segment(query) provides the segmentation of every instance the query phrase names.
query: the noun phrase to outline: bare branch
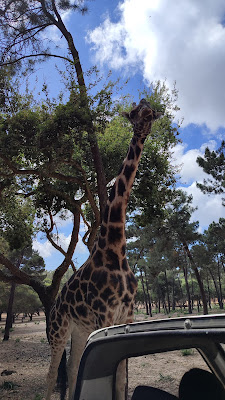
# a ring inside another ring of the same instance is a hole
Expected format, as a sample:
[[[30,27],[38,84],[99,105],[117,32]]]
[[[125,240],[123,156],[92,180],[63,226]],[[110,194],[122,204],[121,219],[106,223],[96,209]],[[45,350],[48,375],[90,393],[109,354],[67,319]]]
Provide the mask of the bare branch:
[[[44,0],[40,0],[41,6],[42,4],[42,9],[46,17],[50,19],[50,21],[60,29],[59,26],[58,22],[53,16],[51,13],[49,13],[46,7],[45,2]]]
[[[49,241],[55,249],[59,251],[65,257],[66,257],[66,253],[61,246],[60,246],[54,242],[52,237],[51,234],[52,230],[53,232],[54,224],[53,217],[51,212],[49,209],[50,226],[50,228],[45,230],[46,236]],[[72,260],[71,260],[70,264],[74,272],[76,272],[76,268]]]
[[[64,60],[70,63],[73,63],[73,61],[67,57],[54,54],[48,53],[36,53],[38,54],[34,54],[22,56],[14,60],[6,61],[2,63],[0,63],[1,66],[6,65],[11,65],[16,63],[22,60],[27,58],[40,57],[47,57],[45,58],[52,57],[59,58]]]
[[[78,237],[80,224],[80,214],[78,210],[76,210],[74,214],[74,221],[73,228],[71,236],[70,244],[69,244],[67,252],[63,262],[62,263],[55,271],[53,277],[52,282],[49,288],[53,296],[56,296],[58,292],[59,287],[62,276],[64,275],[68,268],[71,263],[72,257],[74,253],[74,251],[78,241]]]
[[[51,0],[52,6],[53,7],[53,11],[54,11],[59,23],[65,27],[65,26],[60,15],[58,11],[54,0]]]

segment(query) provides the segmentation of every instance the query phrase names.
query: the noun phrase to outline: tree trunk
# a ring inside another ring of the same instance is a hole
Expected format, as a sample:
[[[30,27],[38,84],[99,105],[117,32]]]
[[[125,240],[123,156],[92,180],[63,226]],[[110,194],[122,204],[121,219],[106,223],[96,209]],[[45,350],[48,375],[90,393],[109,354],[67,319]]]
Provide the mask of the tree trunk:
[[[168,304],[168,313],[170,313],[171,305],[170,307],[170,302],[169,291],[168,282],[166,270],[164,272],[166,287],[167,302]]]
[[[183,304],[184,302],[184,295],[181,283],[179,276],[177,276],[177,277],[179,284],[180,290],[182,301]],[[181,308],[182,310],[182,305]]]
[[[204,289],[202,280],[201,278],[197,267],[196,267],[192,270],[194,270],[199,287],[201,295],[201,297],[203,305],[203,311],[204,315],[208,314],[208,310],[207,301]]]
[[[200,304],[199,299],[198,297],[197,304],[197,310],[199,314],[200,311]]]
[[[142,269],[141,267],[140,270],[141,280],[143,292],[144,298],[146,309],[146,314],[149,315],[148,305],[146,293],[144,285],[144,283]]]
[[[211,309],[211,295],[209,282],[208,269],[207,271],[207,283],[208,297],[209,308]]]
[[[208,309],[206,297],[202,280],[197,267],[196,266],[193,258],[186,242],[183,242],[183,246],[188,257],[190,261],[191,265],[196,277],[199,287],[203,305],[203,311],[204,315],[208,314]]]
[[[168,308],[167,308],[165,299],[164,298],[163,303],[164,313],[168,315]]]
[[[221,260],[222,267],[223,269],[224,274],[225,272],[225,265],[223,261]]]
[[[190,290],[188,281],[187,272],[187,265],[184,265],[183,268],[183,272],[185,280],[185,284],[187,296],[188,302],[188,311],[191,315],[192,313],[192,306],[191,301]]]
[[[172,287],[172,309],[174,312],[176,307],[175,296],[175,285],[174,270],[173,272]]]
[[[97,183],[99,200],[101,217],[102,218],[108,197],[107,194],[105,174],[101,155],[99,149],[97,141],[95,129],[90,111],[89,102],[87,94],[87,90],[84,78],[84,74],[82,66],[80,59],[79,53],[74,43],[73,38],[71,34],[67,29],[54,2],[53,7],[54,11],[58,19],[53,18],[49,13],[44,5],[42,3],[42,9],[45,14],[51,21],[61,32],[67,41],[68,47],[73,59],[76,72],[77,80],[80,92],[81,100],[81,104],[82,108],[86,111],[87,117],[87,128],[88,138],[90,145],[95,168],[97,176]]]
[[[220,309],[223,309],[223,301],[222,290],[221,279],[220,266],[219,259],[217,263],[218,275],[219,284],[220,300]]]
[[[194,287],[192,275],[191,273],[191,304],[192,312],[194,309]]]
[[[152,310],[151,301],[150,290],[149,288],[147,276],[146,269],[144,266],[143,268],[145,276],[146,286],[147,295],[148,303],[149,314],[152,318]]]
[[[13,303],[14,299],[16,285],[15,282],[12,282],[11,287],[8,304],[7,315],[5,327],[4,337],[3,340],[6,341],[9,339],[9,335],[10,329],[12,326],[13,313],[12,311],[13,307]]]
[[[161,311],[161,302],[160,291],[158,282],[158,278],[157,280],[157,289],[158,303],[158,313],[162,312]]]
[[[221,309],[221,303],[220,294],[216,280],[214,275],[210,267],[209,270],[209,271],[213,281],[215,288],[218,301],[219,306]]]
[[[74,61],[78,83],[80,90],[81,96],[84,103],[84,107],[88,113],[87,130],[88,136],[95,168],[97,176],[97,183],[99,199],[101,219],[103,218],[103,216],[108,197],[107,194],[105,174],[102,159],[97,141],[96,135],[88,103],[86,84],[85,86],[83,69],[80,60],[79,54],[75,46],[72,35],[67,30],[61,19],[58,26],[61,31],[66,39],[69,46],[70,51]]]

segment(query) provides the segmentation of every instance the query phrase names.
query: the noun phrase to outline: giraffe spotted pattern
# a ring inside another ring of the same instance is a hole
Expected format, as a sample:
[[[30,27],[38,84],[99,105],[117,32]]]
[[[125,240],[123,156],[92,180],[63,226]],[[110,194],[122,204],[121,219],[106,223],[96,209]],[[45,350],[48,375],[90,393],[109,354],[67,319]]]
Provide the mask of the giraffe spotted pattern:
[[[48,375],[48,388],[46,400],[49,400],[56,381],[58,367],[67,341],[71,335],[71,352],[68,365],[69,399],[72,399],[76,382],[76,377],[79,363],[88,335],[94,330],[116,324],[133,322],[133,308],[137,285],[135,277],[128,264],[126,257],[126,245],[125,228],[126,210],[129,197],[140,159],[145,139],[151,130],[152,122],[161,115],[152,110],[147,100],[141,100],[138,106],[134,107],[130,113],[123,113],[133,125],[134,134],[129,147],[127,155],[121,167],[109,197],[100,230],[99,237],[94,246],[91,255],[84,265],[70,278],[63,288],[51,310],[49,333],[49,340],[51,347],[51,362]],[[117,400],[122,400],[124,396],[124,370],[118,376],[116,394]]]

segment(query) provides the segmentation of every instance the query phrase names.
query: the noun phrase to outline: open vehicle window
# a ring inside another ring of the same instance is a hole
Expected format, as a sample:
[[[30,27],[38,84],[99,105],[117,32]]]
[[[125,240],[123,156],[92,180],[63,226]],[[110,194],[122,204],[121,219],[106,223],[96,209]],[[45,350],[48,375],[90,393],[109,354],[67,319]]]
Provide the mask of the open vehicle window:
[[[196,349],[181,349],[183,350],[173,351],[163,353],[151,354],[143,356],[130,358],[128,361],[128,399],[131,399],[133,393],[135,388],[140,385],[149,386],[163,390],[172,394],[178,397],[178,389],[182,376],[188,371],[193,368],[198,368],[210,371],[206,363]]]
[[[141,392],[136,396],[136,387],[142,385],[154,387],[158,390],[165,390],[172,394],[167,396],[166,400],[177,399],[178,389],[181,379],[184,375],[190,377],[190,371],[193,380],[188,380],[185,389],[191,387],[198,389],[198,376],[202,377],[203,385],[203,393],[205,389],[205,382],[216,380],[215,385],[220,386],[219,390],[224,397],[225,377],[225,353],[220,343],[225,344],[225,317],[217,316],[210,316],[160,320],[116,326],[102,329],[91,334],[81,360],[74,399],[99,400],[115,400],[115,381],[117,366],[123,360],[130,359],[129,372],[129,399],[136,400],[155,399],[152,395],[141,396]],[[188,400],[193,397],[191,392]],[[209,366],[211,372],[209,372],[207,365]],[[190,382],[196,382],[193,386]],[[196,373],[192,375],[193,369]]]

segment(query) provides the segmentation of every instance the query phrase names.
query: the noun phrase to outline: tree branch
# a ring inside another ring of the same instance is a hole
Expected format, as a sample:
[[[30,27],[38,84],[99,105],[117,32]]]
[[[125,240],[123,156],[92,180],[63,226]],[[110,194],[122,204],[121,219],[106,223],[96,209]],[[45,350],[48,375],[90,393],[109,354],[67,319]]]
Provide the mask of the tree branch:
[[[71,263],[72,257],[74,253],[78,240],[79,229],[80,225],[80,214],[77,209],[74,214],[74,220],[73,229],[72,231],[70,243],[64,260],[61,264],[55,271],[52,280],[52,282],[49,288],[53,297],[57,295],[59,288],[60,282],[63,276]]]
[[[7,283],[11,283],[14,282],[18,284],[23,284],[23,283],[20,278],[13,276],[15,275],[8,276],[10,275],[4,274],[4,273],[1,269],[0,271],[0,281]]]
[[[0,254],[0,263],[4,265],[11,273],[11,274],[19,280],[20,280],[20,283],[30,285],[30,276],[16,266],[7,258],[1,253]]]
[[[42,8],[43,11],[46,17],[50,19],[50,21],[59,28],[58,23],[51,13],[49,13],[45,5],[45,0],[40,0],[40,1]]]
[[[65,26],[58,11],[54,0],[51,0],[52,5],[53,9],[53,11],[54,11],[59,23],[65,27]]]
[[[74,62],[70,59],[66,57],[54,54],[48,53],[36,53],[38,54],[34,54],[22,56],[21,57],[14,60],[7,61],[0,64],[1,66],[6,65],[11,65],[16,63],[24,59],[34,57],[40,57],[42,56],[47,58],[49,57],[53,57],[62,59],[68,61],[69,63],[73,63]]]
[[[84,183],[80,180],[72,176],[67,176],[57,172],[46,173],[43,169],[43,166],[41,170],[41,171],[37,169],[20,169],[10,160],[6,157],[0,153],[0,157],[15,174],[22,175],[33,175],[41,177],[57,178],[57,179],[68,182],[74,182],[81,186],[82,188],[83,184]]]
[[[54,225],[53,217],[51,212],[49,209],[50,226],[50,228],[45,230],[46,236],[49,241],[55,249],[59,251],[65,257],[66,257],[66,253],[61,246],[60,246],[54,242],[52,238],[51,233],[53,231]],[[71,259],[71,263],[70,263],[74,272],[76,272],[76,268],[72,260]]]

